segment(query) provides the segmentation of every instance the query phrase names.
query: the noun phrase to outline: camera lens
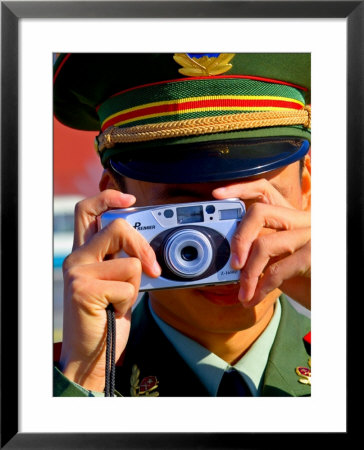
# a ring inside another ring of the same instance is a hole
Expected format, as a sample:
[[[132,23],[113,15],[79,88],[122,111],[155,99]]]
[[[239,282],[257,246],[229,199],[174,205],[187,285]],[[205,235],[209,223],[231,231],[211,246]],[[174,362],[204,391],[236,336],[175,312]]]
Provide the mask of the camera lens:
[[[211,264],[214,256],[212,245],[208,237],[203,233],[194,229],[177,229],[169,235],[165,242],[163,253],[164,260],[169,270],[174,274],[183,278],[188,278],[200,276],[207,271]]]
[[[198,256],[198,252],[196,248],[192,246],[185,246],[181,251],[181,257],[186,261],[191,261],[195,260]]]

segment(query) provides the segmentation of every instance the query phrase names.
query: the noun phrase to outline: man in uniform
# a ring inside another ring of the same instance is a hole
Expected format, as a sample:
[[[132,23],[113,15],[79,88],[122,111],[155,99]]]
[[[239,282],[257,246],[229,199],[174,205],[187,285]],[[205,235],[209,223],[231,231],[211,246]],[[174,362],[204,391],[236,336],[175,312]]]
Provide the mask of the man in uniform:
[[[97,131],[96,148],[104,168],[98,196],[83,201],[76,206],[74,248],[64,264],[64,324],[62,350],[55,369],[54,396],[104,396],[105,386],[107,310],[111,304],[115,312],[115,393],[122,396],[310,396],[309,336],[310,320],[293,309],[285,294],[310,309],[310,186],[310,54],[187,54],[63,54],[56,60],[54,75],[54,104],[56,117],[64,124],[79,129]],[[149,291],[135,307],[142,273],[154,278],[161,276],[161,268],[151,247],[138,231],[121,218],[99,231],[96,218],[109,209],[201,201],[240,198],[248,209],[231,242],[231,268],[240,271],[240,283]],[[111,258],[122,250],[128,255],[124,258]]]

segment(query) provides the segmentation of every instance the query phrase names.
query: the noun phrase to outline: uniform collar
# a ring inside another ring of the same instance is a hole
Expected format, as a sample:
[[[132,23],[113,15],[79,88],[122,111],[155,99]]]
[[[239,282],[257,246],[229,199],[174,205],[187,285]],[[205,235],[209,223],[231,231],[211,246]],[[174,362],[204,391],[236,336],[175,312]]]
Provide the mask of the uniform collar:
[[[174,347],[178,353],[190,368],[197,376],[204,385],[211,396],[216,396],[217,391],[222,377],[225,371],[229,370],[232,366],[199,344],[178,331],[159,318],[152,308],[150,302],[148,302],[151,313],[155,321],[161,330]],[[254,396],[260,395],[261,388],[265,369],[271,348],[273,344],[280,321],[281,311],[281,307],[279,299],[277,299],[272,319],[264,331],[251,347],[247,353],[233,366],[241,375],[245,380]]]

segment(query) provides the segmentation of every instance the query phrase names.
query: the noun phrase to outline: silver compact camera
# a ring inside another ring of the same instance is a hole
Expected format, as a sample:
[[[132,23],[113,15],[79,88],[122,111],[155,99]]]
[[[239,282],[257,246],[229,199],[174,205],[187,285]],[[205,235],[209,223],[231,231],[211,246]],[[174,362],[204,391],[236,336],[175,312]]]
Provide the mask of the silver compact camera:
[[[144,236],[156,253],[157,260],[162,270],[161,276],[157,278],[152,278],[143,273],[140,287],[140,291],[147,291],[157,289],[172,289],[181,287],[210,285],[237,282],[241,272],[232,269],[230,265],[230,243],[239,223],[245,215],[245,204],[238,199],[227,199],[204,202],[160,205],[144,207],[134,207],[108,211],[99,216],[99,228],[104,228],[115,219],[120,218],[124,219]],[[124,252],[120,252],[117,257],[128,257]]]

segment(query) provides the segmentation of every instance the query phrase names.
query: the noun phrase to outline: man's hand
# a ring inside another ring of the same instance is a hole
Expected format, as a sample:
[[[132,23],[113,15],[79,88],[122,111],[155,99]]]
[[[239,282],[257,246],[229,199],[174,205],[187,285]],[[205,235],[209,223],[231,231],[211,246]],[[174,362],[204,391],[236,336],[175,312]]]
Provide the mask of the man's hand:
[[[130,207],[135,201],[135,197],[112,190],[107,190],[97,196],[83,201],[76,206],[75,215],[75,231],[73,252],[66,258],[63,266],[64,278],[64,318],[62,351],[60,363],[63,373],[70,379],[86,388],[102,392],[105,386],[106,314],[105,310],[109,303],[113,304],[115,310],[116,326],[116,360],[118,360],[126,345],[130,329],[131,308],[137,298],[142,270],[151,277],[160,276],[160,269],[156,261],[155,253],[144,238],[135,229],[122,219],[117,219],[99,232],[97,230],[97,216],[109,209]],[[123,249],[131,258],[109,258]]]
[[[310,226],[310,212],[295,209],[270,182],[264,179],[241,183],[213,190],[214,198],[223,199],[237,197],[242,200],[255,201],[248,208],[246,214],[232,240],[232,267],[236,270],[241,270],[239,298],[244,306],[254,306],[266,297],[268,293],[277,288],[310,309],[311,275]]]

